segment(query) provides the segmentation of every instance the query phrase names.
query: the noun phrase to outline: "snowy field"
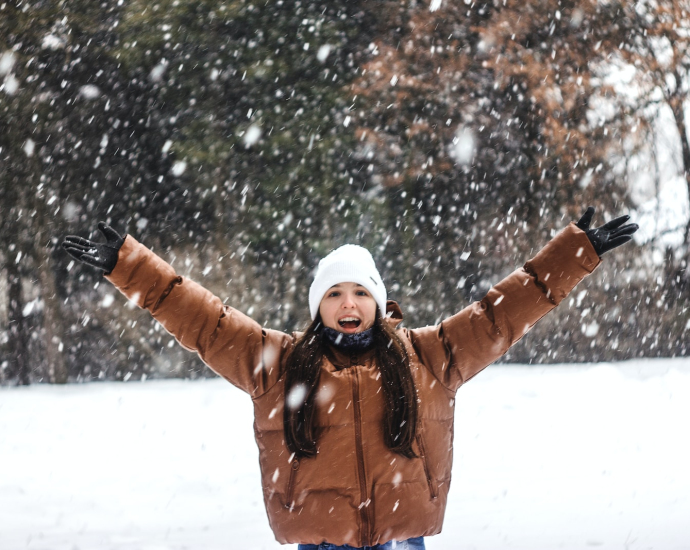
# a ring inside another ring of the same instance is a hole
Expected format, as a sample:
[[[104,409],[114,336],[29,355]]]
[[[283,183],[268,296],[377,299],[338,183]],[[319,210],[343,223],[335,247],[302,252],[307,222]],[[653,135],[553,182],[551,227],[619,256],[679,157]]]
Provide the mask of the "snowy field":
[[[454,476],[443,534],[426,539],[428,550],[591,549],[690,549],[690,359],[637,361],[617,364],[519,367],[493,366],[458,392]],[[0,388],[0,549],[82,550],[277,549],[263,510],[250,399],[221,379],[202,381],[160,381],[140,383],[99,383],[61,387]]]

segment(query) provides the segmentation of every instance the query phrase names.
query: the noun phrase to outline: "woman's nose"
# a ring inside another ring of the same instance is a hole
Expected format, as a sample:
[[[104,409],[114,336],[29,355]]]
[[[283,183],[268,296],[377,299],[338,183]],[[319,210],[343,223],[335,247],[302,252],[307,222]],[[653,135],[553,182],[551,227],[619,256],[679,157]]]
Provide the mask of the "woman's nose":
[[[345,308],[350,308],[355,307],[355,303],[351,296],[347,295],[346,294],[343,298],[342,307]]]

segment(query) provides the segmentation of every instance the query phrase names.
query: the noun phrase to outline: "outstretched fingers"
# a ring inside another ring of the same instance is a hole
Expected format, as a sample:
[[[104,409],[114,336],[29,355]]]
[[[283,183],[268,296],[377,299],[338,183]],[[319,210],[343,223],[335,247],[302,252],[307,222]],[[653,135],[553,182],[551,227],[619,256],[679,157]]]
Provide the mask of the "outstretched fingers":
[[[86,244],[82,244],[64,241],[62,244],[63,248],[67,249],[70,248],[74,250],[79,251],[83,253],[97,253],[97,246],[93,243]]]
[[[70,246],[63,243],[63,247],[66,252],[75,259],[81,262],[103,269],[103,262],[99,257],[96,250],[92,248],[91,250],[86,251],[81,247]]]
[[[77,245],[94,248],[97,244],[93,242],[81,237],[73,235],[68,235],[63,242],[63,246],[68,245]]]
[[[81,257],[85,254],[84,253],[83,251],[74,247],[66,245],[63,242],[63,249],[71,256],[76,259],[81,261]]]
[[[97,251],[94,247],[89,248],[78,245],[67,245],[63,244],[63,249],[71,255],[79,259],[84,256],[88,256],[97,257]]]
[[[76,259],[80,261],[84,261],[84,258],[89,256],[88,252],[86,252],[82,249],[70,246],[63,246],[64,250],[71,256]]]
[[[615,238],[621,236],[630,236],[636,232],[639,228],[639,225],[632,223],[634,224],[629,224],[622,227],[612,232],[611,233],[611,238]]]
[[[630,219],[630,215],[625,215],[614,219],[610,221],[603,225],[601,229],[610,231],[617,228],[626,222]]]

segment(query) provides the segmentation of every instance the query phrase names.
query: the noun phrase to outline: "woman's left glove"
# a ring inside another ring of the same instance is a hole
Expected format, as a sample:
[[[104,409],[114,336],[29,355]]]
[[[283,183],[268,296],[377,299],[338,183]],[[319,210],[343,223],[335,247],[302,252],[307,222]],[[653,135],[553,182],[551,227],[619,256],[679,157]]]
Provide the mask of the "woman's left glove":
[[[625,243],[632,239],[632,234],[636,232],[640,227],[636,224],[622,225],[629,220],[631,216],[625,215],[608,222],[601,227],[590,229],[590,225],[595,211],[594,207],[590,206],[576,224],[581,229],[585,232],[598,255],[601,256],[608,251]]]
[[[62,247],[73,257],[82,262],[103,270],[105,275],[109,275],[115,267],[118,259],[119,250],[124,242],[124,238],[117,233],[114,229],[103,222],[98,222],[98,228],[104,235],[106,239],[106,243],[96,243],[80,237],[72,235],[67,236],[62,243]]]

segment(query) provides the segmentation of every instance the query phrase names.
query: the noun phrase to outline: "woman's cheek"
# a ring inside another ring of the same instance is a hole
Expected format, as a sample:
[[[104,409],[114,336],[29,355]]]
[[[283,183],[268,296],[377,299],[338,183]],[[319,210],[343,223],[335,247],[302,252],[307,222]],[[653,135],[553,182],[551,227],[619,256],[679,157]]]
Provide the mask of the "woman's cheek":
[[[373,304],[367,304],[366,315],[366,328],[369,328],[374,325],[376,313],[376,304],[374,301]]]

